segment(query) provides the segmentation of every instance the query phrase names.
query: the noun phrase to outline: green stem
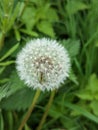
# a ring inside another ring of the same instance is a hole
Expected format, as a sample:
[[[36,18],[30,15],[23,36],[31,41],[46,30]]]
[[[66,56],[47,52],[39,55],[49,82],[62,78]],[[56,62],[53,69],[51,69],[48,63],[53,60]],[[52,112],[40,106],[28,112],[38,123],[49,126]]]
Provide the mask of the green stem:
[[[50,108],[53,101],[55,95],[55,91],[52,91],[50,98],[47,105],[46,106],[46,110],[40,122],[38,128],[37,126],[37,130],[42,130],[42,127],[45,121],[48,114],[48,112]]]
[[[0,52],[2,50],[4,43],[5,35],[6,34],[2,33],[0,39]]]
[[[34,108],[36,103],[41,91],[39,89],[37,90],[32,103],[27,112],[20,125],[18,129],[18,130],[22,130],[25,124],[29,118]]]

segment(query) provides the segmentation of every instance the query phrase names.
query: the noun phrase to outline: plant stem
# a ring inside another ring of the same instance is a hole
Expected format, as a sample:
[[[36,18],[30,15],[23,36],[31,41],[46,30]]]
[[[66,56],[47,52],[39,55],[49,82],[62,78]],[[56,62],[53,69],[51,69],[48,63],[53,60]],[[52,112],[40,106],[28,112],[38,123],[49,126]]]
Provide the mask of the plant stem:
[[[34,108],[36,103],[41,91],[39,89],[37,90],[31,105],[28,110],[20,125],[18,129],[18,130],[22,130],[25,124],[29,118]]]
[[[52,91],[51,94],[50,98],[47,105],[46,106],[46,110],[40,122],[38,128],[37,126],[37,130],[42,130],[42,127],[45,121],[48,114],[48,112],[50,108],[53,101],[55,95],[55,91]]]
[[[4,44],[5,34],[6,33],[2,33],[0,39],[0,51],[1,51]]]

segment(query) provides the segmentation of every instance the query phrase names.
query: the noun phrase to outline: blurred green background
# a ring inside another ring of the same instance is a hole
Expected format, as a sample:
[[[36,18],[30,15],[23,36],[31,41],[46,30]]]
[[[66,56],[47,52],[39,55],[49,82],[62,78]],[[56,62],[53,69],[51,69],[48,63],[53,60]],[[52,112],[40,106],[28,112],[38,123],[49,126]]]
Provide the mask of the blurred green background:
[[[72,66],[71,69],[70,76],[60,88],[57,92],[50,110],[49,111],[47,119],[44,125],[42,130],[98,130],[98,0],[0,0],[0,130],[17,130],[21,120],[31,103],[35,93],[35,91],[28,88],[19,78],[16,71],[15,65],[16,55],[26,43],[29,39],[46,37],[58,40],[64,46],[68,49],[71,59]],[[38,125],[43,114],[45,109],[45,106],[48,101],[51,92],[42,92],[34,111],[25,126],[24,130],[36,130],[36,126]]]

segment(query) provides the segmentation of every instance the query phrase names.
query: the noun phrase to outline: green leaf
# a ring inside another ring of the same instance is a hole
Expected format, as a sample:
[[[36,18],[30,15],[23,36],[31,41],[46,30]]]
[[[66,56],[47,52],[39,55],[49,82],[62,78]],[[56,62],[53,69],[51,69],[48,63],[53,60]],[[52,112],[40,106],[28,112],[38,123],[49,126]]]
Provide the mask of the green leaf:
[[[94,94],[94,99],[98,100],[98,92],[97,90]]]
[[[38,30],[43,33],[53,38],[55,37],[55,34],[51,23],[47,21],[44,20],[44,21],[39,22],[37,25]]]
[[[49,113],[50,116],[57,119],[58,118],[62,116],[61,110],[59,109],[60,108],[55,105],[52,105],[50,110]]]
[[[80,129],[80,125],[74,118],[73,120],[67,117],[67,115],[65,116],[63,115],[60,119],[60,121],[62,124],[65,129],[66,127],[66,130],[80,130],[81,128]],[[60,130],[59,128],[58,130]]]
[[[1,61],[5,59],[9,56],[19,47],[19,43],[17,44],[15,44],[4,56],[0,58],[0,62]]]
[[[13,130],[14,126],[13,128],[14,121],[13,114],[11,111],[7,111],[6,116],[6,118],[8,125],[7,129],[12,130]]]
[[[85,89],[83,90],[82,90],[76,94],[78,97],[84,100],[93,100],[93,96],[94,97],[92,93],[91,92],[91,91]]]
[[[10,80],[7,84],[6,86],[2,87],[0,87],[0,100],[1,100],[0,104],[0,108],[8,109],[12,109],[21,110],[21,109],[25,110],[31,103],[34,95],[34,91],[25,86],[24,84],[19,78],[16,72],[13,72],[11,76],[10,75]]]
[[[25,127],[24,130],[31,130],[27,124],[27,122],[24,127]]]
[[[26,87],[24,84],[24,82],[20,80],[20,79],[16,72],[13,72],[11,76],[10,77],[10,81],[8,83],[9,87],[9,91],[6,93],[7,97],[11,95],[17,91],[21,89]]]
[[[55,22],[59,20],[59,18],[55,9],[49,8],[46,13],[46,19],[47,17],[48,21],[53,22]]]
[[[0,88],[0,102],[5,96],[6,98],[6,93],[7,93],[9,88],[7,87],[9,86],[5,85],[1,87]]]
[[[19,14],[20,4],[20,2],[16,2],[12,0],[12,5],[14,6],[10,6],[12,7],[11,12],[9,15],[11,16],[9,16],[10,18],[8,20],[7,27],[7,31],[9,31],[12,27],[14,24],[15,20]],[[15,4],[15,6],[13,5]]]
[[[78,81],[76,76],[72,70],[72,68],[69,75],[69,79],[75,83],[77,85],[79,85]]]
[[[96,75],[97,74],[92,74],[89,79],[88,84],[86,87],[87,89],[91,90],[92,93],[94,93],[98,92],[98,79]]]
[[[4,130],[4,122],[2,113],[0,111],[0,130]]]
[[[60,41],[61,43],[61,45],[62,43],[67,50],[68,50],[69,54],[72,58],[76,56],[79,52],[80,46],[80,41],[79,40],[67,39],[69,40],[64,40]]]
[[[95,122],[98,123],[98,117],[97,117],[89,112],[83,108],[77,105],[71,104],[73,103],[65,102],[65,106],[73,110],[77,111],[82,115]]]
[[[11,64],[15,63],[15,61],[8,61],[4,62],[2,62],[1,61],[0,66],[7,66]]]
[[[0,83],[5,83],[9,81],[9,79],[7,78],[3,78],[5,79],[0,79]]]
[[[4,109],[11,110],[16,110],[21,111],[19,110],[24,110],[29,107],[32,102],[34,95],[34,91],[27,87],[23,89],[22,89],[19,91],[18,91],[12,95],[7,98],[2,100],[0,104],[0,107]]]
[[[35,17],[36,9],[32,6],[33,7],[28,7],[25,9],[23,14],[21,20],[26,26],[27,30],[32,30],[33,27],[36,21]],[[28,14],[29,14],[29,15],[28,16]]]
[[[10,75],[10,80],[6,83],[7,84],[1,87],[0,88],[0,100],[4,98],[5,97],[7,97],[11,95],[17,91],[23,88],[25,88],[25,86],[23,82],[19,79],[19,77],[16,72],[13,72],[11,76]]]
[[[78,71],[79,71],[80,75],[84,76],[83,75],[83,71],[80,63],[79,62],[79,61],[75,56],[74,61],[76,66]]]
[[[0,74],[2,74],[6,67],[4,66],[2,67],[0,67]]]
[[[98,100],[95,100],[91,102],[90,106],[93,111],[94,114],[98,116]]]
[[[21,40],[21,36],[19,31],[20,30],[16,28],[18,27],[14,27],[15,36],[18,42],[19,41]]]
[[[81,10],[84,10],[89,8],[89,6],[85,4],[85,3],[78,0],[73,0],[75,1],[71,0],[70,1],[69,0],[66,6],[66,7],[68,14],[74,14]]]
[[[20,31],[24,33],[33,37],[38,37],[39,36],[38,33],[33,31],[24,29],[20,29]]]
[[[98,99],[98,79],[96,75],[97,74],[92,74],[89,79],[88,82],[88,83],[83,90],[82,90],[76,94],[78,97],[84,100],[89,100]]]

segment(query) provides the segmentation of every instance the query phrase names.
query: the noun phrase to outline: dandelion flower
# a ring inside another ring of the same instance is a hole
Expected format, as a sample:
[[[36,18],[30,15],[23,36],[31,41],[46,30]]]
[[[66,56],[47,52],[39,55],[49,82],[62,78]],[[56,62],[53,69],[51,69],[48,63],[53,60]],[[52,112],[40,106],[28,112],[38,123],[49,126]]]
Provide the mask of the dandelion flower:
[[[51,40],[46,38],[41,38],[43,39],[35,39],[28,42],[25,47],[21,50],[17,56],[16,65],[17,70],[21,80],[24,80],[25,84],[29,85],[27,86],[35,89],[39,89],[38,88],[43,91],[46,90],[53,90],[57,88],[59,88],[60,84],[64,82],[65,79],[69,76],[70,64],[70,59],[67,50],[55,40]]]

